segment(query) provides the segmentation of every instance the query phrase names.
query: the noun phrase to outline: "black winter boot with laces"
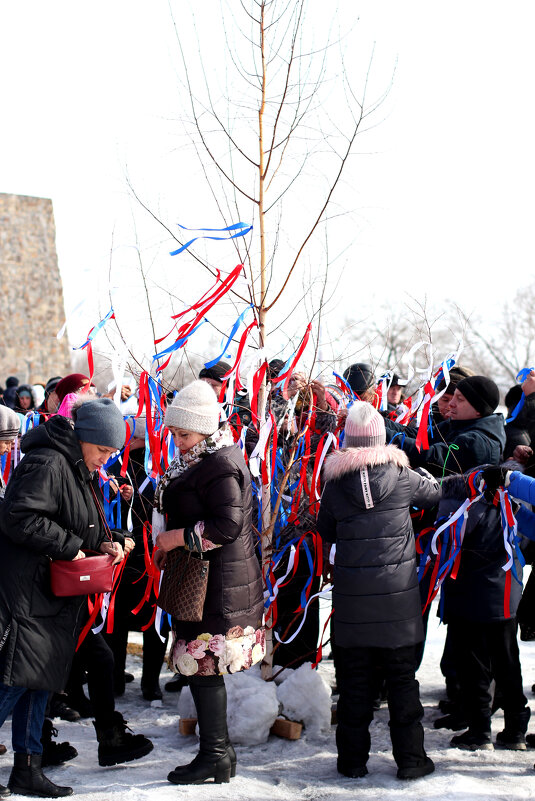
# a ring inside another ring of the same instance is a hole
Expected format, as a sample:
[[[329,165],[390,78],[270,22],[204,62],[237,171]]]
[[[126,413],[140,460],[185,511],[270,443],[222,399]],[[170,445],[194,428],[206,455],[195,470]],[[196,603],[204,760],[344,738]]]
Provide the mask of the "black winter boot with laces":
[[[60,765],[78,756],[77,750],[68,742],[58,743],[51,738],[58,736],[58,731],[53,725],[51,719],[45,718],[42,731],[41,742],[43,747],[42,760],[42,767],[53,766]]]
[[[103,723],[94,721],[98,744],[98,760],[100,766],[110,766],[139,759],[154,750],[152,742],[142,734],[135,734],[128,729],[127,723],[118,711],[114,711],[110,719]]]

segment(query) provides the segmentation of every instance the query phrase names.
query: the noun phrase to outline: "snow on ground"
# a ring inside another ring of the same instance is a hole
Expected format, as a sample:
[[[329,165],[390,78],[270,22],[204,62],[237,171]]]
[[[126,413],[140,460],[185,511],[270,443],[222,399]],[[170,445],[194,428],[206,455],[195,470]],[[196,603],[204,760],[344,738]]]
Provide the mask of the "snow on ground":
[[[72,785],[80,801],[166,801],[182,798],[186,801],[310,801],[348,801],[355,798],[388,801],[405,797],[422,801],[508,801],[535,797],[535,751],[519,752],[506,751],[466,752],[448,747],[452,732],[432,729],[433,720],[440,715],[436,702],[443,696],[443,681],[438,667],[445,630],[431,614],[425,658],[418,675],[425,714],[426,749],[436,763],[436,773],[414,782],[399,782],[390,749],[387,707],[380,708],[371,727],[372,745],[368,777],[356,780],[344,778],[337,773],[333,726],[327,735],[317,731],[294,742],[272,737],[261,745],[237,747],[238,771],[231,784],[178,787],[167,782],[166,775],[175,765],[190,762],[197,750],[197,737],[182,737],[178,732],[177,694],[164,693],[163,706],[159,708],[143,701],[140,691],[141,662],[139,657],[129,655],[127,668],[136,675],[136,681],[128,685],[124,696],[116,704],[135,732],[142,732],[154,741],[154,751],[145,758],[122,766],[104,768],[98,767],[96,738],[91,720],[72,723],[56,721],[61,741],[68,739],[79,751],[78,758],[60,768],[48,768],[47,772],[56,783]],[[535,681],[535,642],[520,644],[526,694],[535,709],[531,686]],[[0,758],[0,783],[6,783],[12,759],[10,748],[10,725],[7,721],[0,734],[0,741],[8,745],[8,753]],[[321,675],[331,684],[333,677],[332,663],[327,659],[320,667]],[[493,720],[493,734],[503,728],[503,716],[498,712]],[[244,706],[246,714],[254,715],[255,698],[250,696]],[[163,668],[161,686],[171,675]],[[530,729],[535,732],[535,717]]]

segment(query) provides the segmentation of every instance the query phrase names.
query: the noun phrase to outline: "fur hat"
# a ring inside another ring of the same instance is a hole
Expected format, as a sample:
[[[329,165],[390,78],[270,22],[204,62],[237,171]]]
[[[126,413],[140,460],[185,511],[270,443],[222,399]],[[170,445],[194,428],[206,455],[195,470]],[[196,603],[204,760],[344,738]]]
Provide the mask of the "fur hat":
[[[370,388],[375,386],[375,378],[373,369],[371,365],[367,363],[355,363],[347,368],[344,372],[343,376],[355,394],[360,395]]]
[[[100,398],[84,401],[75,411],[76,416],[74,426],[74,430],[79,440],[105,447],[113,447],[119,450],[125,445],[126,431],[123,416],[113,401],[108,398]]]
[[[459,382],[456,388],[474,408],[483,417],[493,414],[499,403],[500,397],[499,389],[495,382],[484,376],[480,376],[476,375],[465,378]]]
[[[0,440],[10,440],[15,438],[19,432],[20,426],[20,420],[18,415],[11,409],[3,405],[0,405]]]
[[[372,405],[366,402],[357,401],[350,407],[345,426],[345,437],[344,442],[347,447],[375,447],[385,445],[386,441],[386,431],[383,417],[378,413]]]
[[[220,406],[213,390],[206,381],[196,380],[178,392],[172,403],[167,409],[164,422],[167,427],[172,427],[207,435],[212,434],[219,428]]]
[[[82,374],[78,374],[70,374],[61,379],[56,385],[55,390],[60,402],[64,399],[67,394],[77,392],[89,382],[89,378]]]

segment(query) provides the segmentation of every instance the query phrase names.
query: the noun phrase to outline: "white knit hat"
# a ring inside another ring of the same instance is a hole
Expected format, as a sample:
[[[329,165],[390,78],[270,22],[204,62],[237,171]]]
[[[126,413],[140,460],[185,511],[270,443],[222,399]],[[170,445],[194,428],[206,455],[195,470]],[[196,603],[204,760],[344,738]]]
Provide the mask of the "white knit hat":
[[[213,389],[206,381],[196,380],[178,392],[171,405],[167,408],[164,421],[167,427],[172,427],[207,435],[214,433],[218,429],[220,414],[220,407]]]
[[[386,431],[383,417],[379,414],[371,404],[361,401],[356,401],[351,407],[347,416],[345,426],[345,437],[344,442],[347,447],[373,447],[385,445],[386,441]]]

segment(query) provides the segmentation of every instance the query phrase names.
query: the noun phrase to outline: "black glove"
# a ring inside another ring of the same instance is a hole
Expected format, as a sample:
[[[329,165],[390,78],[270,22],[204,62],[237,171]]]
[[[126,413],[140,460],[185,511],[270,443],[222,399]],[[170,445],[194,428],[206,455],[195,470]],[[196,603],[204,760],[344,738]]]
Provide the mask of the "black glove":
[[[495,467],[487,467],[482,472],[482,477],[486,484],[484,492],[484,496],[489,502],[493,501],[497,488],[506,486],[508,475],[511,471],[504,467],[497,466]]]

